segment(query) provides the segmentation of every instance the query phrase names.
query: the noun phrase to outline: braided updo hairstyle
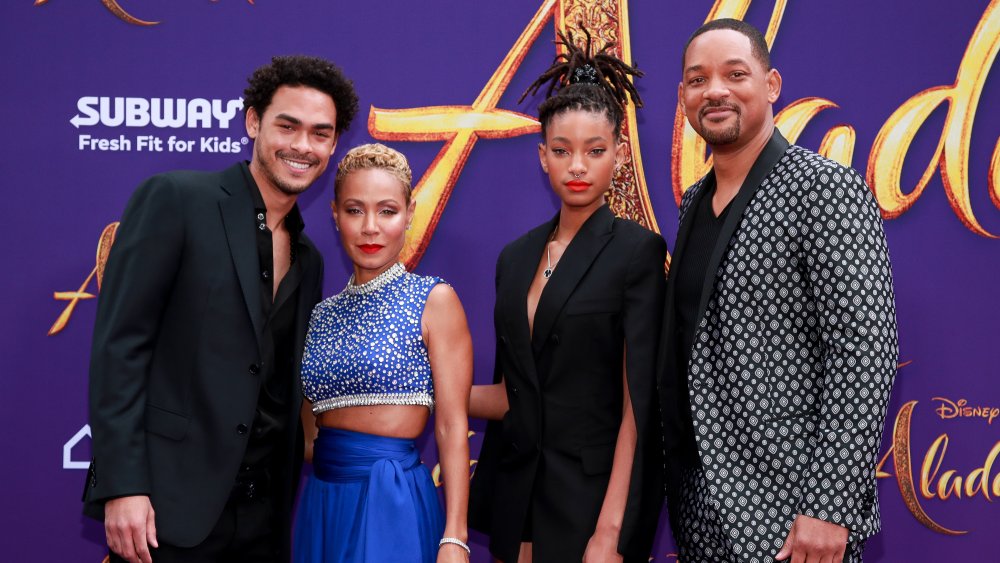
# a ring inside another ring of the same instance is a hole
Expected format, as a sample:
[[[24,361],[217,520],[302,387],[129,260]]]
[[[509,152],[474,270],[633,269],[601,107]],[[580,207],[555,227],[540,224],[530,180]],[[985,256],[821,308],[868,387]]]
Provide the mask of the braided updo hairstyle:
[[[334,183],[335,203],[339,198],[341,188],[347,176],[351,173],[359,170],[376,169],[383,170],[396,178],[403,186],[406,205],[410,204],[412,189],[412,172],[407,159],[401,152],[379,143],[358,145],[348,151],[338,165]]]
[[[586,38],[584,49],[576,45],[572,31],[565,34],[558,32],[557,44],[565,47],[566,52],[558,54],[553,63],[522,95],[519,102],[529,95],[533,95],[543,86],[547,84],[546,99],[538,108],[542,136],[545,137],[547,126],[555,116],[572,110],[592,112],[605,115],[613,127],[615,139],[620,137],[624,115],[624,108],[630,97],[637,107],[643,107],[641,99],[629,76],[641,77],[645,74],[638,70],[635,65],[629,65],[608,52],[617,45],[613,42],[607,44],[596,53],[592,54],[592,37],[588,30],[580,26]]]

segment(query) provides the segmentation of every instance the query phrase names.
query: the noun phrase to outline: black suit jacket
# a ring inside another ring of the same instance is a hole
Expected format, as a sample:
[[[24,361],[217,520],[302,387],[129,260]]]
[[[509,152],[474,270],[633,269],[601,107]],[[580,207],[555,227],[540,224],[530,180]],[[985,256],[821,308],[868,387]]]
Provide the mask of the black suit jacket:
[[[538,263],[558,216],[505,247],[498,260],[495,326],[497,339],[496,377],[504,376],[510,408],[502,421],[489,426],[472,486],[472,525],[491,534],[490,551],[506,562],[514,562],[527,518],[533,523],[536,562],[579,560],[595,526],[606,491],[623,412],[622,366],[627,361],[628,386],[639,436],[618,550],[633,560],[648,560],[662,499],[660,492],[661,449],[655,403],[654,359],[658,341],[664,285],[665,244],[662,238],[630,221],[617,219],[606,205],[588,219],[566,249],[539,300],[532,332],[529,336],[526,299]],[[558,510],[532,511],[533,502],[557,506]]]
[[[260,296],[260,270],[254,231],[253,203],[243,163],[219,172],[175,172],[154,176],[139,187],[127,205],[108,261],[99,298],[90,366],[90,417],[93,458],[84,495],[85,513],[102,519],[105,500],[127,495],[149,495],[156,514],[158,540],[184,547],[199,544],[211,530],[227,501],[245,450],[258,399],[261,337],[264,319]],[[300,387],[296,377],[287,421],[286,450],[274,456],[286,461],[280,473],[272,476],[286,530],[301,462]],[[311,241],[302,234],[295,252],[303,273],[297,306],[295,367],[297,374],[309,313],[321,294],[322,260]]]

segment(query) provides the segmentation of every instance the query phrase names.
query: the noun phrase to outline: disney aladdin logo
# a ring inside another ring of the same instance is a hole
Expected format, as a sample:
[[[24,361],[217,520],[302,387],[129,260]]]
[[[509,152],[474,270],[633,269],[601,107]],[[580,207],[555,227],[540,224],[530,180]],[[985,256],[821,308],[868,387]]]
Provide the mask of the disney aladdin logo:
[[[78,98],[77,107],[78,113],[69,120],[74,127],[101,125],[108,127],[144,127],[151,126],[159,128],[227,128],[243,107],[243,98],[237,98],[229,100],[196,98],[192,99],[89,96]]]
[[[942,420],[961,418],[976,418],[986,420],[987,424],[992,424],[993,420],[1000,415],[1000,408],[996,407],[980,406],[969,406],[967,399],[960,399],[956,402],[940,397],[934,397],[932,400],[939,402],[939,406],[934,410]]]
[[[980,498],[991,503],[1000,496],[1000,441],[996,441],[987,453],[972,464],[972,468],[956,468],[954,456],[948,453],[952,438],[948,433],[941,433],[929,446],[919,460],[915,460],[911,432],[911,421],[918,401],[908,401],[898,412],[893,429],[892,446],[879,463],[876,476],[880,479],[895,477],[903,500],[907,508],[920,523],[934,532],[951,536],[967,534],[967,530],[956,530],[941,524],[929,515],[924,506],[925,501],[966,501]],[[933,398],[940,403],[933,411],[943,419],[966,418],[983,418],[991,422],[998,409],[979,407],[969,407],[964,399],[954,402],[941,398]],[[884,470],[890,468],[894,470],[894,475]]]

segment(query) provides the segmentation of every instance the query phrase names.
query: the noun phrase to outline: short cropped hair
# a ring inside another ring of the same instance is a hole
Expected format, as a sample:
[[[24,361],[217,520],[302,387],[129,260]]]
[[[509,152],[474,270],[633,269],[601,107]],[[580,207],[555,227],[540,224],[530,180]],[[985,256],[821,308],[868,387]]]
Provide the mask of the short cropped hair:
[[[747,37],[750,41],[752,54],[767,72],[771,69],[771,64],[769,50],[764,36],[756,27],[741,20],[729,18],[723,18],[707,22],[697,29],[688,39],[684,46],[682,54],[682,73],[684,72],[686,61],[686,54],[690,45],[695,38],[709,31],[724,29],[733,30]]]

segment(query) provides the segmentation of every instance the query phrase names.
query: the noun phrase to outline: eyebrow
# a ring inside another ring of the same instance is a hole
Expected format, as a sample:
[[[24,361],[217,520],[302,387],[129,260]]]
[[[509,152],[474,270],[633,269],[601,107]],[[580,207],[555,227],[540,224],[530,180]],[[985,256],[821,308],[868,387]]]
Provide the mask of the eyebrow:
[[[284,120],[296,125],[302,125],[303,123],[300,119],[284,113],[276,115],[276,119]],[[312,126],[313,129],[318,129],[325,130],[334,128],[333,124],[325,123],[321,123],[313,125]]]
[[[606,142],[607,140],[604,136],[594,136],[584,141],[585,144],[588,144],[596,142]],[[557,137],[553,137],[552,141],[559,141],[568,143],[572,141],[564,137],[558,136]]]
[[[745,59],[739,58],[733,58],[726,60],[723,64],[727,66],[741,65],[749,67],[750,66],[749,62]],[[686,74],[693,71],[700,71],[704,69],[704,66],[699,64],[700,65],[692,65],[686,68],[683,72]]]
[[[365,205],[365,201],[355,198],[348,198],[343,201],[343,204],[350,204]],[[393,204],[398,205],[400,201],[393,199],[385,199],[374,203],[376,205],[380,205]]]

